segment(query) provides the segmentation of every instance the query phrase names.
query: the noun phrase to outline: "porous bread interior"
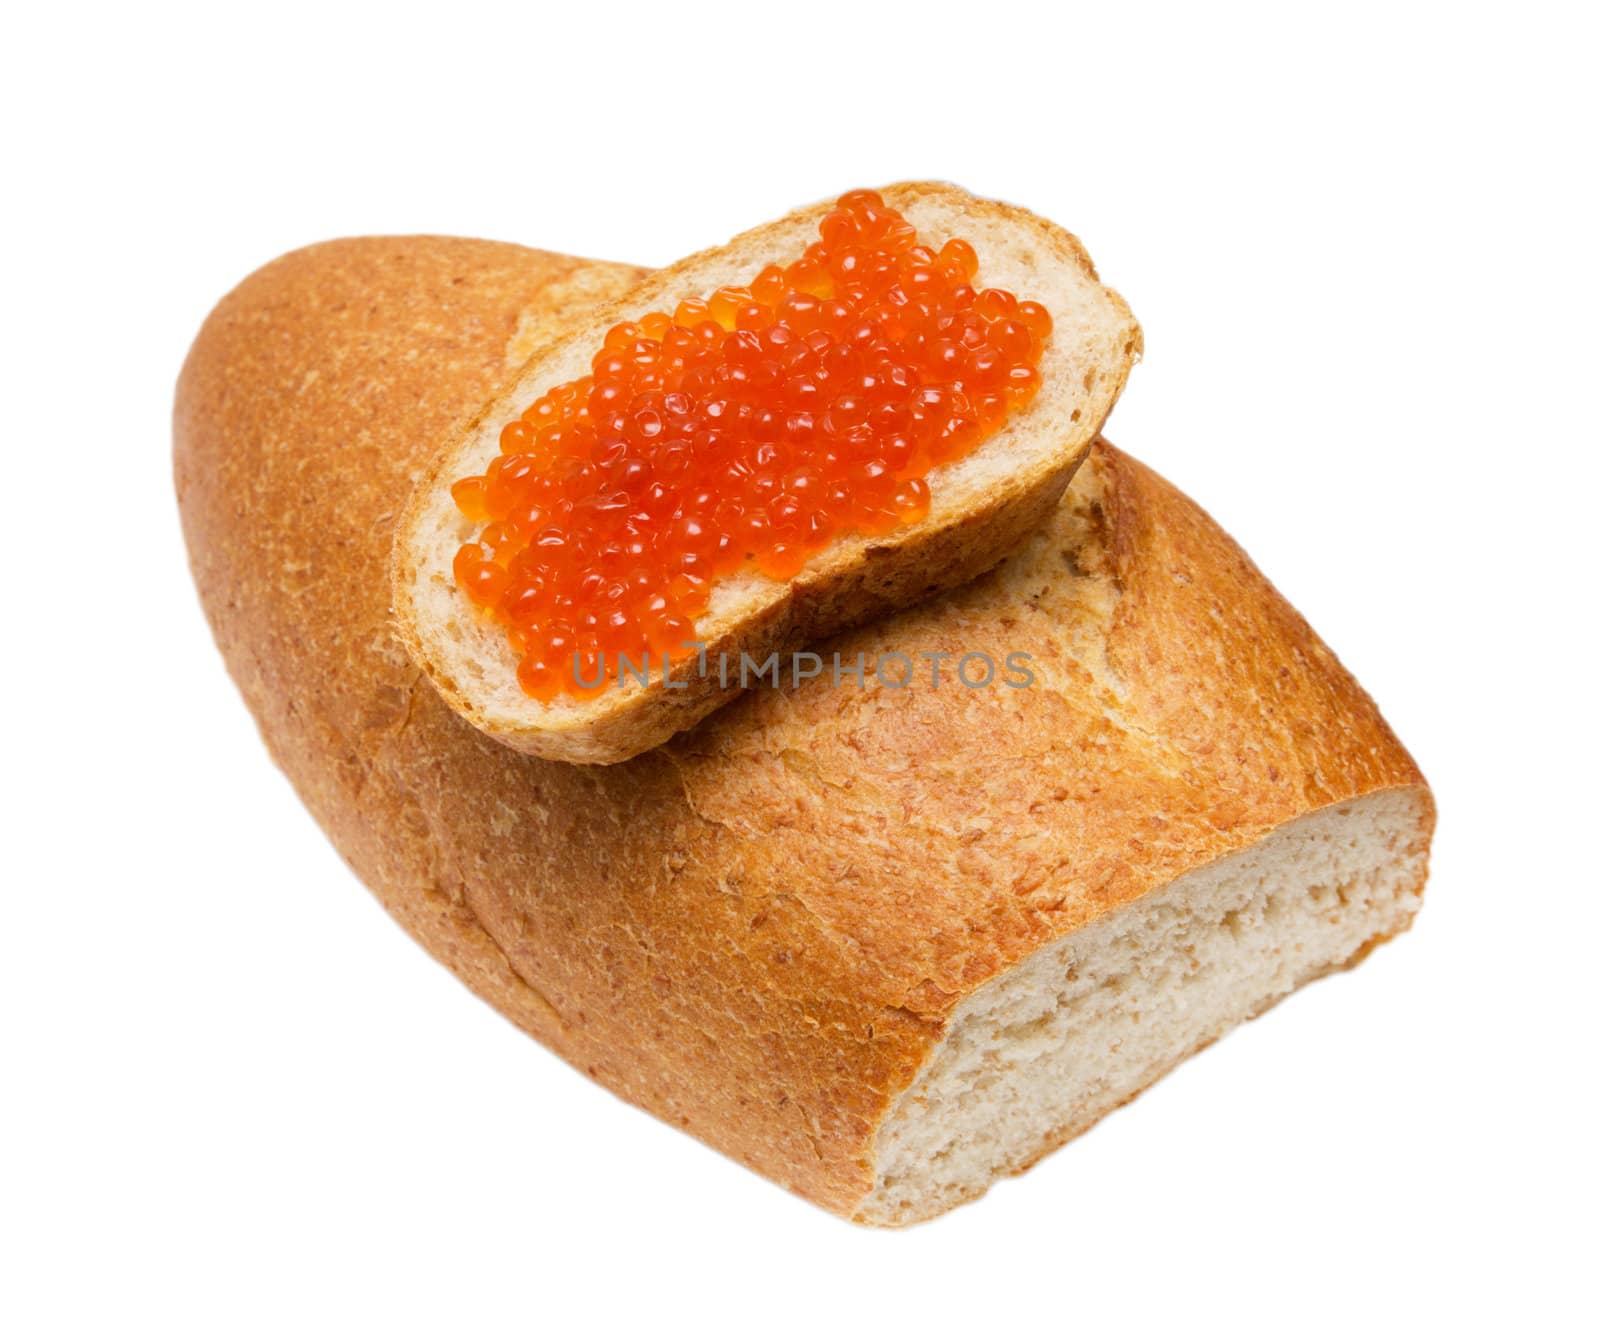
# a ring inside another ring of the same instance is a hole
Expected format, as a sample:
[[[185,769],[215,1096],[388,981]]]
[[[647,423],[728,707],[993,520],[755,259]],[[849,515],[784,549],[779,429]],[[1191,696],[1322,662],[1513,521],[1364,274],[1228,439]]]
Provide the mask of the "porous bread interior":
[[[1425,865],[1427,804],[1420,791],[1385,790],[1305,815],[1246,850],[1206,865],[1042,949],[973,994],[954,1012],[944,1041],[879,1129],[876,1141],[876,1181],[857,1218],[872,1224],[899,1225],[927,1219],[982,1193],[998,1178],[1024,1168],[1142,1090],[1175,1064],[1306,982],[1357,957],[1366,945],[1405,929],[1418,907]]]
[[[923,521],[887,537],[839,539],[812,560],[800,580],[815,580],[861,559],[864,548],[894,546],[959,520],[987,490],[1019,484],[1086,451],[1114,401],[1140,340],[1137,326],[1122,299],[1101,285],[1077,243],[1041,218],[946,187],[913,186],[888,188],[883,195],[915,225],[923,242],[936,247],[955,235],[972,242],[980,259],[979,284],[1002,287],[1047,306],[1055,329],[1040,358],[1041,389],[1033,404],[966,457],[930,473],[931,509]],[[748,283],[767,261],[797,259],[814,237],[824,206],[798,212],[759,232],[759,243],[735,243],[687,262],[687,271],[663,288],[652,278],[560,345],[471,431],[442,468],[410,534],[415,622],[439,668],[472,701],[480,726],[511,731],[591,718],[637,702],[639,690],[606,689],[591,697],[539,703],[525,695],[516,681],[514,656],[498,623],[468,602],[455,583],[451,564],[457,550],[475,531],[450,499],[449,482],[484,470],[499,450],[499,428],[553,386],[585,375],[604,330],[616,322],[710,293],[722,285]],[[709,643],[787,594],[785,585],[752,572],[730,576],[715,584],[709,609],[696,623],[696,637]]]

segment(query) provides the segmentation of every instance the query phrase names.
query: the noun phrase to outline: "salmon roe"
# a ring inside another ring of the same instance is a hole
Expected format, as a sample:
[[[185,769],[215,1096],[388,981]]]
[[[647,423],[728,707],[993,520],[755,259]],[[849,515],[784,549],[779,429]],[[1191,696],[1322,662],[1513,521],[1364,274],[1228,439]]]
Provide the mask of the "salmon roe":
[[[1039,357],[1053,325],[1045,308],[999,288],[975,288],[979,257],[958,237],[934,251],[876,192],[846,193],[820,224],[820,239],[787,266],[768,265],[750,282],[612,327],[592,361],[592,374],[552,389],[501,429],[501,453],[486,470],[451,487],[456,505],[481,530],[455,555],[454,574],[465,594],[505,627],[525,693],[545,701],[592,686],[623,653],[633,661],[683,656],[716,581],[750,566],[773,579],[790,580],[824,545],[849,532],[878,536],[923,518],[930,506],[929,471],[966,455],[1036,396]]]

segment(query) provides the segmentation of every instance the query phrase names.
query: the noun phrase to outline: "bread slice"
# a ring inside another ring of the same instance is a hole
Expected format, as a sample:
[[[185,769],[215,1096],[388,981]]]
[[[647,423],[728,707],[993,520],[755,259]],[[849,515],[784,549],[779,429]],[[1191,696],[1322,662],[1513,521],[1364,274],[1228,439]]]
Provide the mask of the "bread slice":
[[[175,421],[176,488],[194,575],[219,646],[273,756],[359,877],[421,945],[510,1020],[601,1085],[822,1207],[868,1224],[907,1224],[947,1210],[1072,1137],[1196,1050],[1320,973],[1350,964],[1414,919],[1426,876],[1434,803],[1418,768],[1351,675],[1222,530],[1193,502],[1128,455],[1099,441],[1046,522],[985,577],[830,643],[841,653],[1028,652],[1038,680],[1032,689],[802,687],[752,690],[697,728],[625,764],[586,767],[529,758],[487,739],[448,708],[394,639],[387,569],[397,516],[433,432],[442,432],[511,379],[506,347],[533,326],[556,331],[630,272],[505,245],[439,238],[382,238],[323,244],[268,265],[221,303],[196,341],[179,383]],[[495,1149],[605,1153],[605,1141],[550,1142],[536,1131]],[[1148,1131],[1185,1131],[1155,1114]]]
[[[1042,387],[1034,403],[966,457],[931,472],[932,505],[925,519],[885,536],[845,536],[822,551],[790,582],[776,581],[751,570],[717,582],[710,606],[694,627],[711,661],[767,658],[969,580],[991,566],[1049,513],[1112,407],[1142,346],[1140,329],[1122,298],[1100,284],[1083,246],[1062,228],[1020,209],[937,184],[902,184],[883,191],[884,199],[914,223],[924,243],[937,247],[954,235],[971,241],[980,257],[979,283],[1002,286],[1045,305],[1056,324],[1040,363]],[[419,481],[396,538],[393,599],[401,638],[449,704],[481,731],[520,751],[570,762],[612,763],[652,748],[737,695],[714,671],[679,671],[670,690],[658,670],[648,683],[606,687],[591,696],[537,702],[521,690],[503,630],[464,596],[454,580],[451,560],[475,527],[460,515],[448,491],[453,480],[481,472],[499,451],[499,428],[553,386],[583,376],[608,327],[751,278],[766,264],[799,258],[831,204],[810,206],[656,273],[616,303],[593,312],[560,341],[533,355],[507,392],[436,456]]]

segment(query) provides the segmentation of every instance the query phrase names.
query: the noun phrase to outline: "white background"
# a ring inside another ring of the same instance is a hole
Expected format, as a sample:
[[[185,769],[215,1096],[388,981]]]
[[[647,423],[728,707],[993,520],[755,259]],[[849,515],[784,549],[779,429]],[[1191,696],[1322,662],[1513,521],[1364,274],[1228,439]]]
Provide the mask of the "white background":
[[[866,4],[443,6],[28,6],[10,12],[4,42],[7,553],[4,926],[0,926],[0,1322],[12,1327],[479,1326],[1229,1325],[1594,1324],[1593,973],[1600,887],[1593,863],[1596,376],[1595,44],[1582,7],[1174,7]],[[1073,228],[1142,318],[1149,346],[1107,433],[1188,490],[1233,532],[1370,688],[1435,785],[1442,813],[1428,904],[1411,935],[1226,1040],[1025,1178],[930,1226],[882,1234],[834,1220],[615,1100],[515,1032],[419,952],[354,881],[268,761],[214,651],[188,581],[168,476],[170,392],[187,344],[212,302],[264,260],[314,239],[366,232],[462,232],[653,265],[845,187],[938,176],[1027,205]]]

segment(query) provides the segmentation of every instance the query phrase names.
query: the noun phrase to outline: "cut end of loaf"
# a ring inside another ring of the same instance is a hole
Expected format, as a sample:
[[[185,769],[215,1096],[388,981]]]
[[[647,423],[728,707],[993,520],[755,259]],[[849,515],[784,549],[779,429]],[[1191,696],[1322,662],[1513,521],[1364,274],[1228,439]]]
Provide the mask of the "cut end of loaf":
[[[975,245],[983,284],[1005,287],[1045,305],[1056,325],[1040,361],[1041,388],[1035,402],[967,456],[929,473],[932,502],[927,517],[887,536],[843,538],[825,550],[788,584],[749,572],[717,583],[709,609],[695,624],[695,636],[714,655],[765,657],[770,651],[792,648],[969,580],[993,565],[1050,511],[1111,410],[1143,342],[1127,304],[1101,283],[1077,238],[1039,217],[944,185],[907,184],[882,191],[931,246],[959,236]],[[581,376],[608,326],[748,279],[767,262],[798,257],[830,204],[803,209],[653,276],[563,340],[534,355],[508,394],[485,410],[464,437],[443,451],[419,484],[396,538],[395,599],[399,636],[452,707],[482,731],[518,750],[564,761],[614,763],[660,743],[736,695],[709,678],[669,692],[657,677],[647,686],[607,687],[586,698],[531,699],[517,685],[515,658],[494,620],[467,602],[450,568],[455,552],[474,532],[450,499],[450,482],[482,471],[499,450],[499,428],[554,385]]]
[[[1360,959],[1370,947],[1406,929],[1421,903],[1433,806],[1424,788],[1385,790],[1302,816],[1243,851],[1200,868],[1041,950],[969,997],[953,1014],[941,1045],[877,1133],[875,1183],[855,1218],[872,1225],[898,1226],[926,1220],[982,1194],[999,1178],[1019,1172],[1149,1086],[1175,1065],[1309,981]]]

